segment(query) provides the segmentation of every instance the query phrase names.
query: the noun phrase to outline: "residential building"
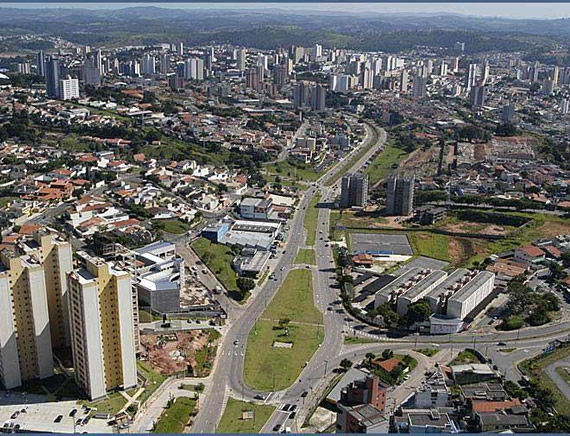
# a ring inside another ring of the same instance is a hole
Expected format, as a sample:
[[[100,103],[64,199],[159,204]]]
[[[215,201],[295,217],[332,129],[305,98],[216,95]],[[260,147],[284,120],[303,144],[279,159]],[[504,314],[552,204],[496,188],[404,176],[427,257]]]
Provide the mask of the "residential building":
[[[132,290],[131,273],[116,269],[114,265],[99,258],[93,257],[84,252],[78,253],[82,267],[69,274],[69,304],[71,331],[71,340],[76,382],[91,400],[105,396],[109,391],[121,388],[128,389],[137,385],[137,377]]]
[[[529,245],[517,248],[516,248],[514,252],[514,260],[517,261],[524,262],[528,264],[537,264],[544,261],[546,259],[546,255],[545,251],[540,248],[533,245]]]
[[[20,386],[24,381],[47,378],[53,375],[53,360],[46,278],[44,268],[36,254],[18,255],[6,248],[0,254],[0,380],[5,389],[10,389]]]
[[[78,79],[73,78],[69,76],[65,79],[60,80],[59,91],[59,98],[63,100],[70,100],[75,98],[79,98],[80,94],[79,93],[79,83]]]
[[[59,72],[59,61],[51,56],[46,57],[45,68],[46,92],[48,97],[55,98],[59,97],[60,94],[59,89],[60,85]]]
[[[450,416],[450,414],[447,410],[448,408],[432,408],[428,409],[404,409],[393,417],[395,433],[458,433],[459,429]]]
[[[396,174],[390,177],[387,182],[386,205],[386,214],[394,216],[409,216],[413,211],[414,183],[414,175],[406,175],[404,176]]]
[[[368,201],[368,176],[361,173],[348,173],[343,176],[341,186],[341,194],[340,207],[345,208],[356,206],[357,207],[365,207]]]

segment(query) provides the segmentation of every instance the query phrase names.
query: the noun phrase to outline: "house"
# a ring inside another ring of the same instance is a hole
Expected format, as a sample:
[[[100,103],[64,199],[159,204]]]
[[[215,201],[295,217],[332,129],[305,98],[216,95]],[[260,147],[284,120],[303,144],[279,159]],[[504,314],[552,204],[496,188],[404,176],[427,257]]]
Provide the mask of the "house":
[[[528,432],[529,433],[534,431],[535,427],[530,422],[528,418],[528,412],[519,414],[502,412],[483,412],[476,414],[476,421],[481,432],[493,432],[512,431],[522,433]]]
[[[469,364],[451,366],[452,379],[459,385],[477,383],[496,379],[498,374],[487,364],[479,364],[471,363]]]
[[[531,264],[537,264],[545,260],[546,254],[541,248],[531,245],[521,247],[514,249],[514,260]]]

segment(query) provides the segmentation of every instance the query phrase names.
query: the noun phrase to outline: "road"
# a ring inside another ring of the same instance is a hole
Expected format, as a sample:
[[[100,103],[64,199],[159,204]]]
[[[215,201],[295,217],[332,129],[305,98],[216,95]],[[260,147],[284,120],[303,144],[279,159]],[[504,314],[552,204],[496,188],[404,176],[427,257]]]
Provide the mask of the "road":
[[[547,367],[546,367],[545,371],[547,374],[557,386],[566,398],[570,398],[570,385],[566,381],[557,371],[558,368],[566,368],[570,367],[570,357],[556,361]]]
[[[278,289],[288,272],[293,268],[296,255],[299,247],[303,247],[306,235],[303,223],[306,209],[318,189],[312,185],[306,192],[290,225],[290,235],[287,241],[283,255],[279,258],[275,270],[281,272],[277,276],[277,280],[268,280],[246,310],[232,322],[219,349],[218,363],[212,377],[212,383],[203,396],[198,414],[192,425],[192,432],[206,433],[215,431],[222,414],[228,395],[249,400],[259,393],[246,386],[243,381],[243,371],[247,337],[254,324]],[[318,236],[316,244],[318,266],[313,271],[315,282],[315,303],[324,313],[325,340],[323,344],[304,370],[296,383],[286,391],[273,394],[271,401],[277,403],[282,399],[294,398],[299,399],[302,392],[311,387],[312,379],[304,376],[319,369],[327,359],[333,360],[343,345],[342,332],[344,325],[343,315],[326,309],[332,301],[338,298],[331,286],[335,281],[331,247]],[[341,168],[343,162],[364,147],[368,147],[375,136],[372,132],[373,127],[365,124],[366,134],[362,144],[319,179],[319,186]],[[386,135],[378,129],[382,133],[377,136],[377,141],[366,154],[354,167],[354,171],[383,145]],[[329,209],[322,208],[319,213],[318,232],[327,235],[328,231]],[[322,198],[326,199],[330,188],[322,187]]]

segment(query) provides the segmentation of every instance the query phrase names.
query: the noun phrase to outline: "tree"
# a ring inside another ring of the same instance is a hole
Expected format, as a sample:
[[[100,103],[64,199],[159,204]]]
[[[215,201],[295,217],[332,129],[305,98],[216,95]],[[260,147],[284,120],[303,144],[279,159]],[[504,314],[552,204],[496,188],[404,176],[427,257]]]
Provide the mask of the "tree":
[[[375,358],[375,354],[371,352],[367,352],[369,353],[366,353],[365,358],[366,358],[369,365],[371,364],[373,359]]]
[[[394,328],[398,325],[400,321],[400,317],[398,313],[394,311],[388,303],[385,303],[377,308],[378,315],[382,316],[384,322],[386,326]]]
[[[286,328],[289,324],[291,320],[289,319],[291,318],[282,318],[280,319],[279,320],[279,327],[282,329]]]
[[[353,362],[350,360],[346,358],[343,358],[340,363],[340,367],[344,369],[345,371],[349,369],[353,366]]]
[[[387,360],[392,358],[394,354],[392,350],[388,349],[387,349],[382,352],[382,356],[383,360]]]
[[[251,290],[255,287],[255,283],[252,278],[238,277],[236,282],[237,282],[238,289],[243,293],[247,292]]]
[[[408,311],[406,315],[406,325],[409,327],[416,323],[427,321],[432,313],[430,304],[424,300],[420,300],[414,303],[413,303],[408,306]]]

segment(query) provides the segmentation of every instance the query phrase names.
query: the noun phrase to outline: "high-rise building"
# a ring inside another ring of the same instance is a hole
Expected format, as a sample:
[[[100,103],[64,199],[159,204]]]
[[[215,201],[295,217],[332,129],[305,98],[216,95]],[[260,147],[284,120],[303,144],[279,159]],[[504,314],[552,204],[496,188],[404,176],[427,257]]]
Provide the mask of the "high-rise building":
[[[153,55],[149,54],[145,54],[143,57],[142,62],[142,74],[145,75],[154,75],[156,72],[156,59]]]
[[[58,60],[48,55],[46,62],[45,74],[46,80],[46,91],[48,97],[57,98],[59,95],[59,88],[60,84],[59,75],[59,64]]]
[[[46,378],[53,375],[53,357],[45,274],[44,267],[36,255],[18,255],[8,250],[4,250],[0,255],[1,268],[0,277],[0,380],[5,388],[10,389],[20,386],[23,381]]]
[[[79,98],[80,94],[79,93],[79,83],[78,79],[73,78],[69,76],[65,79],[60,80],[59,91],[59,98],[63,100],[70,100],[75,98]]]
[[[490,73],[490,69],[489,62],[487,61],[485,61],[483,67],[481,81],[484,86],[487,82],[489,78]]]
[[[273,83],[276,85],[280,86],[284,84],[286,80],[287,77],[286,72],[286,66],[284,65],[275,65],[273,71]]]
[[[32,256],[39,261],[44,270],[45,287],[47,298],[52,347],[56,348],[70,345],[70,340],[67,295],[68,290],[67,283],[67,274],[72,271],[72,248],[70,242],[61,237],[57,232],[49,229],[41,229],[34,233],[31,238],[24,239],[17,244],[17,253],[24,255]]]
[[[455,73],[459,71],[459,58],[456,57],[451,60],[451,71]]]
[[[164,53],[161,58],[160,70],[162,74],[162,75],[166,76],[170,71],[170,56],[168,53]]]
[[[98,49],[95,54],[95,66],[100,72],[102,76],[104,74],[103,67],[103,57],[101,49]]]
[[[393,216],[407,216],[411,214],[413,210],[414,182],[414,176],[403,176],[395,174],[390,177],[387,182],[386,213]]]
[[[326,90],[324,86],[318,84],[312,88],[311,93],[312,94],[311,99],[311,107],[313,111],[318,112],[324,112],[326,108]]]
[[[97,86],[101,86],[101,75],[100,70],[96,68],[94,60],[92,57],[88,57],[84,63],[82,69],[82,78],[84,85]]]
[[[427,92],[427,78],[422,76],[419,72],[414,78],[412,92],[413,97],[422,98],[426,96]]]
[[[443,61],[442,61],[439,66],[439,70],[438,72],[439,76],[447,76],[448,70],[448,65]]]
[[[137,385],[137,376],[134,327],[134,314],[132,298],[132,286],[130,273],[115,269],[113,265],[98,258],[93,257],[83,252],[78,253],[82,267],[68,275],[69,285],[69,307],[71,331],[71,340],[76,382],[90,399],[96,399],[105,396],[110,390],[131,388]]]
[[[513,104],[506,104],[502,106],[501,114],[502,122],[505,123],[512,123],[513,119],[514,119],[515,107]]]
[[[237,52],[237,69],[240,71],[245,71],[246,67],[247,54],[247,50],[244,48],[240,48]]]
[[[470,93],[470,102],[471,106],[476,107],[482,107],[485,105],[486,93],[486,86],[479,84],[479,85],[472,87]]]
[[[474,85],[475,87],[477,76],[477,64],[469,64],[469,65],[466,71],[465,78],[465,88],[468,92]]]
[[[570,100],[567,98],[563,98],[561,104],[561,112],[564,116],[565,115],[569,113],[570,105]]]
[[[179,42],[176,48],[176,53],[181,56],[184,54],[184,44],[183,42]]]
[[[19,74],[31,74],[31,67],[30,63],[26,62],[22,63],[18,63],[17,65],[17,69]]]
[[[258,67],[249,67],[246,71],[246,86],[248,89],[257,90],[259,89]]]
[[[202,81],[204,78],[204,63],[202,59],[196,58],[192,58],[186,60],[184,64],[184,78],[187,80],[193,80]]]
[[[368,199],[368,176],[361,173],[348,173],[343,176],[341,184],[341,194],[340,207],[346,208],[355,206],[360,207],[366,206]]]
[[[408,71],[406,70],[402,70],[400,77],[400,92],[406,94],[408,91]]]
[[[301,81],[296,84],[294,90],[294,108],[296,109],[301,108],[306,106],[309,96],[309,86],[305,82]]]
[[[41,76],[45,77],[45,56],[44,51],[39,51],[37,57],[37,74]]]

